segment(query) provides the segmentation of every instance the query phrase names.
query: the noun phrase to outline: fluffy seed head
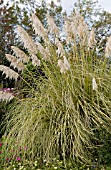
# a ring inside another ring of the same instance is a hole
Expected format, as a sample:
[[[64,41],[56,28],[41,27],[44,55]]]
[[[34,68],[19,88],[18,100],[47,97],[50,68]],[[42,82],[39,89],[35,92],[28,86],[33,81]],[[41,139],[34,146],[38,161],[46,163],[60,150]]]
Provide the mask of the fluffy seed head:
[[[37,53],[37,49],[35,44],[32,40],[31,38],[25,30],[20,26],[18,26],[17,29],[17,33],[18,35],[21,39],[24,44],[24,47],[28,49],[29,53],[35,53],[36,54]]]
[[[59,37],[59,29],[56,25],[53,18],[48,14],[47,13],[47,17],[48,29],[50,33],[58,37]]]
[[[13,99],[14,97],[15,96],[10,93],[5,92],[1,91],[0,92],[0,101],[6,101],[7,102]]]
[[[106,44],[105,53],[105,57],[107,58],[111,57],[111,35],[110,38],[109,36]]]
[[[23,42],[24,43],[24,47],[27,48],[32,59],[32,63],[33,63],[35,67],[35,63],[37,66],[40,65],[40,59],[39,61],[36,55],[37,53],[37,47],[35,43],[33,42],[31,38],[25,30],[20,26],[18,26],[17,30],[18,34]],[[34,62],[33,60],[34,58]]]
[[[35,54],[32,54],[31,56],[32,60],[32,64],[35,66],[40,66],[41,64],[40,60],[39,60]]]
[[[94,77],[92,80],[92,88],[93,90],[97,90],[98,86],[97,87],[96,79]]]
[[[16,80],[16,82],[19,76],[20,75],[13,70],[6,66],[2,65],[0,65],[0,70],[4,73],[2,74],[6,74],[6,78],[8,78],[12,79],[12,78]]]
[[[13,66],[13,67],[18,69],[18,71],[23,71],[24,69],[24,64],[23,63],[18,60],[20,59],[18,59],[12,55],[8,54],[6,54],[6,58],[11,62],[11,66]]]
[[[36,34],[43,38],[45,40],[47,40],[48,39],[47,30],[46,30],[41,22],[35,14],[32,14],[31,18],[30,16],[32,27],[33,25],[33,29],[34,29]]]
[[[64,30],[66,34],[66,39],[67,43],[70,43],[74,41],[76,33],[75,29],[75,25],[72,23],[74,22],[72,22],[67,18],[65,19]]]
[[[70,69],[70,65],[66,57],[64,56],[63,55],[64,61],[64,63],[60,58],[58,61],[58,66],[60,67],[60,71],[61,73],[65,73],[66,71]]]
[[[81,22],[80,21],[77,31],[77,33],[80,39],[80,41],[81,39],[83,43],[87,41],[89,33],[88,25],[86,24],[84,20]]]
[[[96,41],[95,37],[94,28],[92,28],[92,31],[91,29],[90,34],[88,42],[88,46],[89,48],[93,48],[95,45]]]
[[[37,43],[37,47],[40,53],[42,54],[43,58],[43,59],[47,60],[50,56],[50,53],[48,47],[44,48],[38,41]]]
[[[11,46],[11,48],[17,57],[18,58],[20,59],[18,60],[24,63],[27,63],[29,61],[29,57],[21,50],[18,48],[14,46]]]
[[[55,45],[57,46],[58,50],[57,49],[57,54],[63,56],[65,55],[65,51],[62,44],[57,37],[56,39],[55,37]]]

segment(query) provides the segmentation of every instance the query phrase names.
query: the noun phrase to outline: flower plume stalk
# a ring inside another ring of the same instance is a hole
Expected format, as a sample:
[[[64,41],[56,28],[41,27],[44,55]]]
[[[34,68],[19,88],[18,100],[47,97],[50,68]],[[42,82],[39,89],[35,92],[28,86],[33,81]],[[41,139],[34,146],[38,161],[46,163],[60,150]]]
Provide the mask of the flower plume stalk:
[[[81,42],[80,43],[82,42],[83,44],[87,42],[88,37],[89,33],[88,25],[86,24],[82,15],[78,13],[76,13],[74,14],[68,18],[65,19],[65,23],[64,27],[66,34],[66,39],[67,43],[75,42],[77,39]]]
[[[47,41],[48,39],[48,37],[47,30],[46,30],[41,22],[35,14],[32,14],[32,16],[30,18],[32,26],[35,31],[36,34],[43,38],[43,40]]]
[[[39,60],[35,54],[33,54],[31,55],[32,63],[34,66],[40,66],[41,64],[40,60]]]
[[[92,88],[93,90],[97,90],[98,88],[96,81],[96,79],[94,77],[92,80]]]
[[[46,60],[50,58],[50,53],[48,47],[44,48],[38,41],[37,43],[37,47],[40,52],[42,55],[44,60]]]
[[[74,42],[76,33],[75,24],[74,26],[73,22],[70,22],[72,21],[67,18],[65,19],[64,30],[66,34],[66,42],[69,43]]]
[[[56,25],[53,18],[48,14],[47,14],[46,18],[47,16],[48,29],[50,33],[58,37],[60,36],[59,31],[59,29]]]
[[[56,39],[55,37],[55,44],[57,47],[58,48],[56,52],[57,52],[58,56],[64,56],[65,55],[65,51],[62,44],[57,37]]]
[[[16,56],[18,56],[16,57],[20,59],[18,60],[24,63],[28,63],[29,59],[29,58],[23,51],[18,48],[14,46],[11,46],[11,48]]]
[[[109,36],[106,44],[105,53],[105,57],[107,58],[111,57],[111,35],[110,38]]]
[[[19,76],[19,74],[13,70],[6,66],[2,65],[0,65],[0,70],[4,73],[2,74],[6,74],[6,78],[15,79],[17,82],[17,80]]]
[[[35,44],[32,40],[30,36],[28,34],[22,27],[18,25],[17,29],[17,33],[19,37],[20,37],[22,42],[24,43],[24,47],[28,49],[29,53],[35,53],[36,54],[37,53],[37,49]]]
[[[84,20],[82,20],[79,25],[77,29],[77,33],[80,39],[81,41],[82,39],[83,44],[87,42],[88,37],[89,33],[88,25],[86,24]]]
[[[67,70],[70,70],[70,64],[65,56],[63,56],[64,60],[64,63],[62,60],[58,60],[58,65],[60,68],[60,72],[62,73],[66,73]]]
[[[17,33],[18,35],[21,39],[24,44],[24,47],[27,48],[28,51],[31,57],[33,65],[36,66],[40,66],[40,60],[38,59],[36,53],[37,55],[37,47],[35,43],[33,42],[31,38],[25,30],[20,26],[18,26],[17,29]]]
[[[80,41],[81,39],[83,43],[87,43],[87,40],[89,35],[89,31],[88,26],[85,21],[83,16],[80,14],[76,14],[76,15],[79,20],[79,24],[77,28],[77,33],[80,39]],[[77,21],[76,20],[76,22],[77,22]]]
[[[96,43],[95,34],[95,29],[93,27],[92,30],[91,29],[90,34],[88,42],[88,46],[89,48],[93,48],[94,47]]]
[[[15,96],[10,93],[5,92],[1,91],[0,92],[0,101],[6,101],[7,102],[13,99],[14,97]]]
[[[20,61],[18,60],[20,59],[18,59],[12,55],[8,54],[6,54],[6,58],[11,62],[11,66],[13,66],[13,67],[18,69],[18,71],[23,71],[24,69],[24,64]]]

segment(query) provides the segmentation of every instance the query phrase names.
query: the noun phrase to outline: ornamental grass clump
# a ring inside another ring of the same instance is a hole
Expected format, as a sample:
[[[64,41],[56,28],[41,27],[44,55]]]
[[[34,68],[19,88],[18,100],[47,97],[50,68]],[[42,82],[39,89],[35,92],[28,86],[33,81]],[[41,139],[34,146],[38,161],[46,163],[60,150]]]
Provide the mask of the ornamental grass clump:
[[[20,145],[27,146],[30,151],[29,159],[33,160],[40,157],[48,161],[59,155],[65,162],[67,159],[85,161],[90,162],[89,152],[93,147],[91,140],[94,136],[93,130],[100,127],[110,130],[111,120],[111,88],[110,84],[111,80],[111,69],[107,67],[107,60],[104,56],[98,59],[95,48],[96,44],[94,35],[94,31],[89,32],[88,27],[80,14],[73,14],[75,15],[65,19],[64,36],[66,43],[64,46],[59,33],[57,34],[58,30],[55,25],[50,25],[48,30],[44,29],[35,15],[32,15],[32,25],[37,35],[45,38],[41,48],[34,45],[24,30],[19,27],[19,35],[29,53],[32,62],[36,63],[36,70],[39,64],[40,65],[45,76],[35,80],[37,90],[31,89],[31,97],[24,98],[15,102],[7,115],[6,121],[7,125],[5,134],[6,138],[6,145],[8,144],[14,146],[12,138],[19,142]],[[54,41],[50,40],[52,34]],[[40,33],[40,29],[45,32]],[[68,30],[67,23],[70,28]],[[37,29],[37,22],[39,26]],[[40,51],[44,48],[43,52]],[[49,53],[45,50],[48,49]],[[50,19],[49,15],[47,19]],[[31,57],[34,55],[35,58]],[[48,34],[50,35],[48,39]]]

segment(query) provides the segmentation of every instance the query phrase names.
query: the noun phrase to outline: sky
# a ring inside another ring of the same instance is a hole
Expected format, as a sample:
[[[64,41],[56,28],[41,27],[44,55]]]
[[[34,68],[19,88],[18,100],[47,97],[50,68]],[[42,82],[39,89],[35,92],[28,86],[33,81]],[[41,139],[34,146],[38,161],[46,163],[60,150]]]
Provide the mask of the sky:
[[[61,0],[62,2],[63,10],[67,11],[68,15],[73,8],[73,4],[78,1],[76,0]],[[111,0],[98,0],[98,5],[99,5],[106,10],[106,11],[111,12]],[[53,0],[56,4],[57,2],[57,0]],[[42,0],[34,0],[39,2]],[[45,1],[50,2],[51,0],[47,0]],[[7,0],[4,0],[5,3]]]
[[[111,0],[98,0],[99,4],[106,10],[109,12],[111,12]]]
[[[70,12],[73,8],[73,4],[77,1],[75,0],[62,0],[63,9],[67,11],[69,14],[69,10]],[[99,5],[106,10],[106,11],[111,12],[111,0],[98,0],[98,5]],[[56,1],[57,0],[55,0],[55,1]]]

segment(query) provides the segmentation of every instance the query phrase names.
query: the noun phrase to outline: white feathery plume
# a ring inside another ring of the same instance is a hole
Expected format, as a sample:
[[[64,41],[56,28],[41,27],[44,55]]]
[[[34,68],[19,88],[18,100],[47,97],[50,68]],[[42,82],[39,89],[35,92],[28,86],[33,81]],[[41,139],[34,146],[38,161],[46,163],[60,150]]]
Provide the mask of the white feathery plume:
[[[88,40],[89,31],[88,26],[85,22],[84,19],[83,21],[79,23],[79,25],[77,29],[77,33],[80,39],[81,40],[83,41],[81,42],[86,42],[87,38]]]
[[[33,27],[33,29],[34,29],[36,34],[43,38],[45,40],[47,40],[48,39],[47,30],[46,30],[41,22],[35,14],[32,14],[32,16],[30,18],[32,22],[31,23]]]
[[[48,29],[51,34],[55,34],[54,35],[59,37],[59,29],[56,25],[53,18],[48,14],[47,14],[46,18],[47,16]]]
[[[84,43],[87,38],[89,34],[89,30],[87,25],[84,20],[84,18],[81,14],[77,13],[74,14],[68,18],[65,19],[65,23],[64,27],[66,34],[66,40],[68,43],[73,42],[74,42],[77,36],[78,36],[81,41],[82,39],[82,43],[83,41]]]
[[[15,96],[10,93],[5,92],[1,91],[0,92],[0,101],[9,101],[13,99],[14,97]]]
[[[28,63],[29,59],[29,57],[21,50],[17,47],[13,46],[11,46],[11,48],[17,57],[17,59],[18,57],[20,61],[24,63]]]
[[[18,69],[18,71],[23,71],[24,69],[24,64],[20,61],[18,60],[20,59],[18,59],[12,55],[8,54],[5,54],[6,58],[11,62],[11,66],[13,66],[13,67]]]
[[[37,46],[40,53],[42,54],[44,60],[45,58],[45,60],[49,59],[50,55],[50,53],[48,47],[44,48],[39,42],[37,42]]]
[[[83,44],[88,38],[89,32],[88,25],[85,23],[84,18],[81,14],[77,13],[73,14],[70,18],[71,22],[71,25],[69,29],[71,28],[72,32],[73,32],[73,36],[76,37],[77,35],[80,40],[81,41],[82,39]]]
[[[31,54],[32,64],[35,66],[40,66],[41,64],[40,60],[39,60],[35,54]]]
[[[18,37],[19,35],[24,44],[24,47],[28,49],[29,52],[32,59],[33,60],[34,59],[33,63],[34,63],[34,67],[35,65],[36,64],[38,65],[36,66],[40,66],[40,61],[38,62],[34,62],[37,61],[38,59],[36,55],[37,53],[37,47],[35,43],[33,42],[31,38],[25,30],[20,26],[17,27],[17,31]]]
[[[111,57],[111,35],[110,38],[109,36],[106,44],[105,53],[105,57],[107,58]]]
[[[94,77],[92,80],[92,88],[93,90],[97,90],[98,86],[97,87],[96,79]]]
[[[68,21],[68,18],[65,19],[64,30],[66,34],[66,41],[69,43],[73,41],[74,41],[74,37],[76,33],[74,34],[73,28],[74,30],[73,21],[72,23],[69,19]]]
[[[66,57],[64,56],[63,55],[64,61],[65,69],[68,70],[70,69],[70,65]]]
[[[39,60],[35,54],[32,54],[31,56],[32,60],[32,64],[35,66],[40,66],[41,64],[40,60]]]
[[[64,56],[63,55],[64,61],[64,63],[60,58],[58,61],[58,66],[60,67],[60,71],[61,73],[65,73],[66,71],[70,69],[70,65],[66,57]]]
[[[19,76],[19,74],[13,70],[6,66],[2,65],[0,65],[0,70],[4,73],[2,74],[6,74],[6,78],[10,77],[8,78],[12,79],[12,78],[16,80],[17,80]]]
[[[77,28],[80,26],[78,25],[84,21],[84,20],[83,16],[81,14],[77,13],[73,14],[70,18],[70,21],[73,34],[77,34]]]
[[[29,53],[35,53],[36,54],[37,53],[37,49],[35,44],[32,40],[30,36],[28,34],[22,27],[18,25],[17,30],[17,34],[21,39],[24,44],[24,47],[28,49]]]
[[[95,45],[96,43],[95,34],[94,30],[95,31],[93,27],[92,30],[91,29],[90,34],[88,42],[88,46],[89,48],[93,48]]]
[[[65,55],[65,51],[62,44],[57,37],[56,39],[55,37],[55,44],[57,47],[58,48],[57,51],[58,57],[59,55],[64,56]]]

